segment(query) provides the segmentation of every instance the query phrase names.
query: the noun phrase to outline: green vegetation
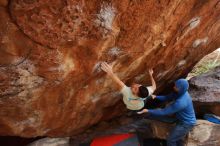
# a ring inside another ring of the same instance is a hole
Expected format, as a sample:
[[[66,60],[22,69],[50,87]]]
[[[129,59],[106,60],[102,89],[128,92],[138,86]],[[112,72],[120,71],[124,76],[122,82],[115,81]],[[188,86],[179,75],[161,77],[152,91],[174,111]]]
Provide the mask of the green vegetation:
[[[208,71],[213,69],[214,68],[218,66],[220,66],[220,61],[216,63],[213,64],[213,61],[209,61],[204,64],[202,64],[198,66],[195,66],[197,67],[193,69],[191,73],[192,74],[195,76],[208,72]]]
[[[194,68],[188,76],[190,78],[194,76],[198,76],[199,75],[207,72],[213,69],[218,66],[220,66],[220,51],[214,51],[214,52],[204,57]]]

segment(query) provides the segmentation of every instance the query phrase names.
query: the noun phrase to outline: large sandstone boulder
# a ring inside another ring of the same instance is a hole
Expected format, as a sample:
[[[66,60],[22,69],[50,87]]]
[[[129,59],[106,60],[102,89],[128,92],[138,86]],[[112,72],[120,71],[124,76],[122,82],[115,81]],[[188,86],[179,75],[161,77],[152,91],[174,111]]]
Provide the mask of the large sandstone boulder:
[[[193,77],[190,81],[190,93],[192,97],[194,102],[194,106],[198,115],[201,116],[207,113],[211,113],[220,116],[220,67],[218,67],[214,69],[214,70],[199,76]]]
[[[113,69],[125,83],[137,82],[146,84],[150,83],[147,71],[149,67],[154,68],[156,80],[160,91],[166,85],[180,77],[184,77],[200,59],[220,46],[220,5],[219,0],[202,1],[198,0],[166,0],[162,1],[148,0],[137,0],[133,1],[127,0],[106,0],[50,0],[0,0],[0,115],[0,135],[14,135],[26,137],[43,136],[67,136],[79,133],[99,122],[123,114],[125,107],[121,101],[121,97],[115,89],[115,85],[99,68],[100,62],[105,61],[113,65]]]

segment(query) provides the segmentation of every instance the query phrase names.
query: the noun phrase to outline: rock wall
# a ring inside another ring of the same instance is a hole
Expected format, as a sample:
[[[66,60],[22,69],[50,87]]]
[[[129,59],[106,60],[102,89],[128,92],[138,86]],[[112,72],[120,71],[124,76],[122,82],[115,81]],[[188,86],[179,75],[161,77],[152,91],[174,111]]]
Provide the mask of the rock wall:
[[[189,83],[190,83],[190,89],[189,91],[193,99],[195,110],[196,108],[196,112],[199,116],[203,116],[205,114],[214,114],[218,116],[220,116],[220,67],[216,67],[215,69],[211,71],[206,73],[192,78]]]
[[[26,137],[43,136],[50,136],[54,137],[74,135],[101,121],[123,114],[125,108],[113,82],[99,69],[100,62],[105,61],[113,65],[113,69],[126,84],[136,82],[148,85],[150,83],[147,69],[151,67],[155,69],[155,78],[158,84],[158,92],[166,85],[180,77],[184,77],[203,56],[213,51],[220,46],[220,0],[166,0],[162,1],[148,0],[88,0],[9,0],[0,0],[0,116],[0,135],[14,135]]]

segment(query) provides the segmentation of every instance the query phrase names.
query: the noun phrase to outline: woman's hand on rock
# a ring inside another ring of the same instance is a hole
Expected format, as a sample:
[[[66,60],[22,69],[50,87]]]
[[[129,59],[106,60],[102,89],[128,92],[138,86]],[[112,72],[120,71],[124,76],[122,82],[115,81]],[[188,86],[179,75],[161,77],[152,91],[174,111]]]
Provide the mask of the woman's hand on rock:
[[[151,68],[148,70],[150,75],[153,75],[154,72],[152,68]]]
[[[113,74],[112,67],[108,64],[106,62],[102,62],[101,65],[101,69],[107,73],[108,74]]]
[[[152,99],[155,99],[156,97],[156,95],[151,95]]]

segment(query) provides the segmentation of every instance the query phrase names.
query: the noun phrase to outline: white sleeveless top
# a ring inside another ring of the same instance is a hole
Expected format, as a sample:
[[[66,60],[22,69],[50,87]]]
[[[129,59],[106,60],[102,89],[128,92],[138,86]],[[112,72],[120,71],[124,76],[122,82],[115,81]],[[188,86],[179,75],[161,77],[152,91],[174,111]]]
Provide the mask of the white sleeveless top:
[[[133,110],[139,110],[143,108],[144,106],[144,100],[141,98],[133,94],[130,87],[124,86],[121,91],[121,92],[123,95],[123,101],[128,109]],[[149,87],[145,87],[148,89],[149,95],[149,96],[153,94],[153,91],[152,86],[147,86]],[[138,104],[133,104],[135,103],[131,102],[131,99],[136,99],[134,100],[138,101]]]

